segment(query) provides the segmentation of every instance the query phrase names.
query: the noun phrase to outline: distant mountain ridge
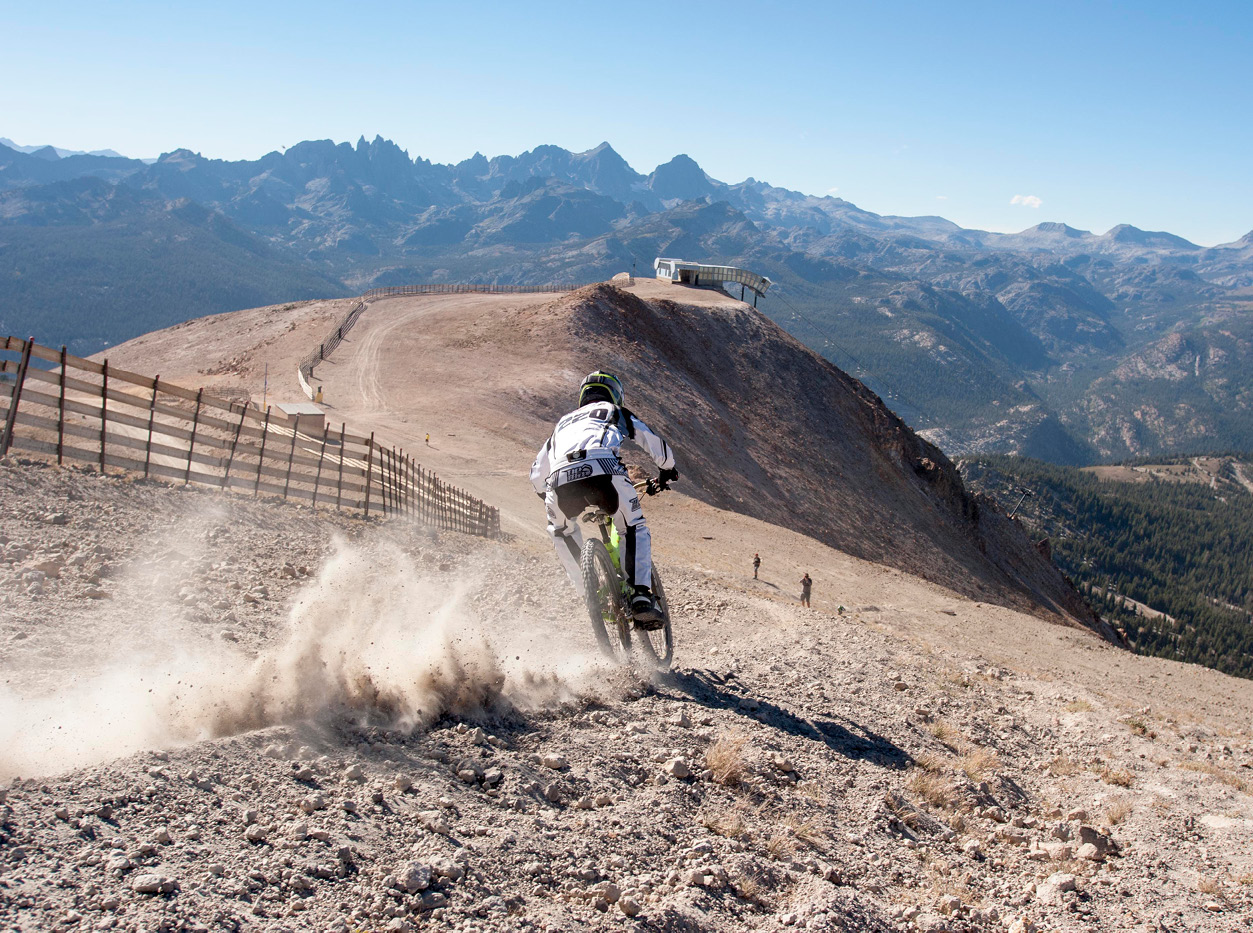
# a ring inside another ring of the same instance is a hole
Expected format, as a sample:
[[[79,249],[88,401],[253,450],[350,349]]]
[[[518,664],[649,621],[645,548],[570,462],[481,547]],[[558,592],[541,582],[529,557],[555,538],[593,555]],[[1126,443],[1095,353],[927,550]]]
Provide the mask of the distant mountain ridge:
[[[762,310],[866,383],[949,452],[1012,451],[1067,463],[1228,446],[1253,433],[1253,372],[1243,349],[1252,340],[1253,232],[1233,243],[1207,249],[1172,234],[1119,225],[1099,235],[1050,221],[1012,235],[965,229],[943,218],[878,215],[837,197],[805,195],[750,178],[733,184],[714,179],[682,153],[646,174],[635,171],[607,142],[582,153],[545,145],[516,156],[474,156],[453,165],[429,162],[378,136],[352,144],[313,139],[251,161],[222,161],[177,148],[152,163],[110,156],[0,150],[0,308],[18,330],[57,311],[62,332],[44,339],[113,342],[136,334],[132,327],[185,313],[174,303],[131,314],[125,326],[96,304],[103,284],[124,294],[131,280],[170,278],[172,293],[185,289],[183,267],[145,247],[140,216],[172,223],[192,204],[211,218],[194,236],[213,235],[211,254],[237,272],[250,262],[264,267],[251,280],[296,289],[297,294],[257,293],[253,305],[286,301],[322,284],[329,295],[418,281],[474,281],[531,284],[554,280],[597,281],[628,268],[645,275],[660,253],[746,264],[779,283]],[[1183,334],[1194,351],[1191,373],[1169,381],[1134,362],[1171,334]],[[66,267],[96,278],[94,287],[69,294],[56,283]],[[90,339],[77,332],[66,303],[90,320]],[[238,306],[199,302],[195,313]],[[111,257],[107,267],[92,256],[101,249]],[[201,295],[228,293],[204,285]],[[56,269],[39,257],[58,256]]]

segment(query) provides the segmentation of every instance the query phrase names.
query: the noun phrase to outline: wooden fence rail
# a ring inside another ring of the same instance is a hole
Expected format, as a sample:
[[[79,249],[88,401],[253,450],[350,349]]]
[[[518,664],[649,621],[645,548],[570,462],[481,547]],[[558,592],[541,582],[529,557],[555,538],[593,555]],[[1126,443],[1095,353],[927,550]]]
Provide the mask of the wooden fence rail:
[[[147,376],[119,369],[13,337],[0,339],[0,457],[15,449],[60,462],[70,459],[184,483],[199,483],[258,495],[265,494],[361,512],[411,517],[435,527],[484,536],[497,536],[500,529],[498,510],[440,479],[399,450],[348,431],[345,425],[312,427],[269,407],[264,411]]]

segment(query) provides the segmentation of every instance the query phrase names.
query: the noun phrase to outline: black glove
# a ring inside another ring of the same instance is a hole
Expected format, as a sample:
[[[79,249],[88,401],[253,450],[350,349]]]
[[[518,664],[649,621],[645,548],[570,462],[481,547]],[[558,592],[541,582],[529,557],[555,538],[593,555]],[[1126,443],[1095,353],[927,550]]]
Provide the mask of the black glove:
[[[659,472],[658,481],[658,485],[660,489],[668,489],[670,483],[679,480],[679,471],[673,467],[669,469],[663,469]]]

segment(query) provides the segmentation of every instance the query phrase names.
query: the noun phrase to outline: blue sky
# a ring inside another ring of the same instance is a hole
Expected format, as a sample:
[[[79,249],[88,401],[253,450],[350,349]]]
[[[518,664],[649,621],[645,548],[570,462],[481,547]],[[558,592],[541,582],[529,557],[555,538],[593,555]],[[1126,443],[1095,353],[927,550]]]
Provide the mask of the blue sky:
[[[1009,231],[1050,219],[1101,232],[1118,223],[1173,232],[1205,245],[1230,241],[1253,229],[1253,4],[1229,2],[871,3],[324,3],[91,3],[68,1],[0,7],[0,134],[18,142],[150,156],[181,146],[226,159],[253,158],[306,138],[390,137],[413,155],[447,163],[474,154],[515,154],[548,142],[581,151],[607,140],[641,173],[684,151],[720,180],[735,182],[749,176],[813,194],[834,193],[876,213],[940,214],[966,226]]]

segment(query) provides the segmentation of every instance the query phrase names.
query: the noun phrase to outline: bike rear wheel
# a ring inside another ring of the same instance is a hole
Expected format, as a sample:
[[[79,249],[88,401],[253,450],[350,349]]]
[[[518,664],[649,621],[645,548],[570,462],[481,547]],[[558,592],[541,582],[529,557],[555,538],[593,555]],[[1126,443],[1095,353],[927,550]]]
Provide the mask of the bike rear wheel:
[[[629,662],[630,654],[632,621],[627,613],[621,593],[621,580],[603,543],[594,539],[585,542],[581,556],[581,566],[587,610],[598,645],[606,656],[620,663]]]
[[[664,623],[662,627],[651,631],[635,628],[635,636],[639,650],[646,660],[663,669],[669,669],[673,654],[673,637],[669,605],[659,572],[654,564],[652,571],[652,591],[663,617]]]

